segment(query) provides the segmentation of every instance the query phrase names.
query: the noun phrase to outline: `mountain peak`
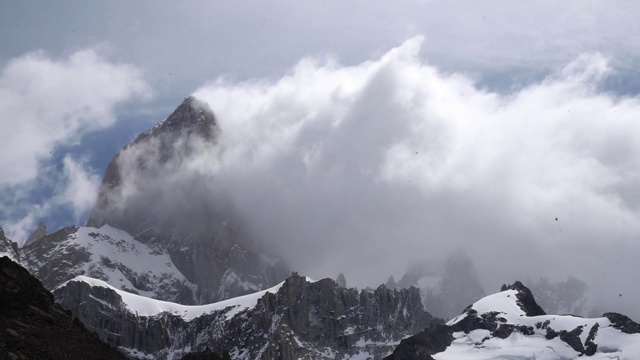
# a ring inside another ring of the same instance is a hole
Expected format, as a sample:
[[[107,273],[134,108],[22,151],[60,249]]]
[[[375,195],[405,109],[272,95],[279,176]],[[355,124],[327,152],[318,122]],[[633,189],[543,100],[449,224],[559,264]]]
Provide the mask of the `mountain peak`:
[[[47,235],[47,231],[46,224],[43,223],[45,222],[40,222],[36,230],[29,236],[27,240],[23,246],[27,246],[42,238]]]
[[[215,116],[209,105],[207,103],[192,96],[188,96],[166,119],[138,136],[133,143],[138,143],[149,137],[170,133],[177,134],[186,131],[190,134],[195,133],[202,136],[207,139],[213,138],[219,129]]]
[[[96,202],[86,226],[99,228],[106,224],[129,233],[135,240],[157,251],[169,254],[176,267],[197,290],[197,302],[212,302],[241,295],[274,285],[286,277],[288,269],[282,261],[262,253],[240,215],[234,211],[228,198],[217,193],[210,172],[194,171],[190,166],[194,161],[205,166],[213,165],[222,157],[222,148],[218,143],[220,130],[213,112],[207,103],[189,95],[165,120],[140,135],[117,154],[106,169]]]
[[[524,312],[526,316],[535,316],[546,315],[546,313],[539,305],[535,300],[533,295],[529,288],[527,288],[521,281],[517,281],[510,285],[503,285],[501,292],[511,290],[516,291],[516,303],[519,308]]]
[[[536,303],[530,290],[519,281],[511,285],[503,285],[500,292],[483,298],[466,308],[463,313],[445,324],[436,324],[413,336],[402,340],[400,344],[386,360],[400,359],[404,360],[421,359],[496,359],[500,358],[575,359],[583,355],[591,356],[599,352],[605,359],[611,352],[622,358],[639,358],[638,337],[640,325],[623,315],[608,312],[599,318],[586,318],[569,315],[547,315]]]

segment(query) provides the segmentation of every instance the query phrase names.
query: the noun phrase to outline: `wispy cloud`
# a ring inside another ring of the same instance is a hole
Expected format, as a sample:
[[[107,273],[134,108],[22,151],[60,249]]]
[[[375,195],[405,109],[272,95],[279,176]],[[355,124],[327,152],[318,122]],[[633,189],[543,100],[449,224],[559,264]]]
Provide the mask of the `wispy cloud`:
[[[0,111],[3,115],[0,122],[0,166],[2,173],[0,180],[0,191],[3,195],[2,214],[2,223],[17,240],[24,235],[24,229],[30,227],[50,206],[47,199],[41,199],[36,211],[23,212],[29,206],[23,202],[29,192],[52,179],[40,179],[44,167],[51,166],[48,162],[59,147],[77,144],[85,134],[112,126],[117,121],[116,110],[119,105],[133,98],[144,99],[151,96],[151,90],[143,78],[141,70],[128,65],[111,62],[93,48],[72,53],[67,58],[53,59],[41,52],[33,52],[11,60],[4,66],[0,75]],[[62,181],[69,181],[69,186],[80,186],[81,192],[65,192],[66,195],[74,195],[70,199],[76,213],[87,210],[87,200],[81,200],[79,196],[97,196],[86,192],[94,179],[85,175],[79,164],[68,158],[64,159],[65,176]],[[53,188],[59,188],[60,184],[53,184]]]

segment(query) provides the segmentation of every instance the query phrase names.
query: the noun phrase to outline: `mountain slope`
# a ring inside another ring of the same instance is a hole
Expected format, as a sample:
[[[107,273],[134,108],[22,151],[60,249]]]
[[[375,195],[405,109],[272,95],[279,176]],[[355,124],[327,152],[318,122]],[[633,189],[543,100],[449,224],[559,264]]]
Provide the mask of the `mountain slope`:
[[[158,299],[190,304],[195,304],[196,287],[187,280],[173,264],[168,254],[160,250],[155,250],[136,240],[126,232],[106,225],[99,229],[88,227],[67,227],[24,246],[20,251],[23,265],[50,290],[62,283],[79,275],[84,275],[104,281],[119,289]]]
[[[95,334],[88,331],[79,322],[72,320],[71,315],[54,303],[52,294],[47,291],[38,280],[31,276],[28,271],[6,257],[0,257],[0,359],[48,359],[52,360],[63,359],[71,360],[82,359],[125,360],[124,356],[100,340]]]
[[[329,278],[314,282],[294,274],[284,282],[268,290],[208,305],[186,306],[153,300],[120,291],[103,282],[83,277],[73,279],[54,291],[56,298],[88,327],[98,333],[104,340],[117,346],[135,359],[176,359],[188,352],[210,349],[219,353],[229,351],[233,359],[329,359],[368,358],[379,359],[391,352],[401,339],[428,325],[432,318],[422,307],[419,291],[415,288],[394,292],[382,286],[372,292],[342,288]]]
[[[589,356],[594,359],[626,358],[631,359],[640,358],[640,326],[623,315],[612,313],[603,314],[603,317],[590,319],[568,315],[548,315],[539,307],[529,289],[517,282],[510,286],[504,286],[500,293],[490,295],[469,306],[463,313],[445,324],[435,324],[421,332],[404,340],[387,359],[453,359],[457,360],[474,359],[573,359],[583,356]]]

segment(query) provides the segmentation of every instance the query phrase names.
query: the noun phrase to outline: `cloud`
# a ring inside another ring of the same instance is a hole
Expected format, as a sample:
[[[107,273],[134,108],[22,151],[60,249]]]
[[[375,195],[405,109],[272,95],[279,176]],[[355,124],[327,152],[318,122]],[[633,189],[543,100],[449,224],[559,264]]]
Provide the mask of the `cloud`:
[[[114,110],[116,106],[132,98],[144,98],[150,96],[150,90],[143,78],[140,70],[127,65],[110,63],[93,49],[77,51],[65,59],[55,60],[40,52],[31,53],[9,61],[4,67],[0,76],[0,108],[3,114],[1,125],[4,130],[0,136],[0,166],[3,170],[0,187],[6,187],[35,179],[41,162],[49,159],[52,153],[58,146],[76,142],[86,133],[106,128],[114,124],[116,120]]]
[[[100,184],[101,178],[96,174],[88,171],[82,163],[78,162],[68,155],[63,160],[64,168],[64,172],[66,179],[66,189],[53,200],[58,205],[69,205],[72,209],[77,221],[79,221],[80,217],[88,213],[94,205]]]
[[[0,76],[0,111],[3,115],[0,121],[0,168],[2,172],[0,179],[0,191],[3,195],[2,209],[3,224],[14,239],[20,240],[29,227],[52,208],[46,201],[62,203],[54,198],[64,196],[73,209],[76,216],[87,209],[97,194],[89,192],[95,189],[95,175],[88,175],[71,157],[65,157],[63,167],[65,178],[59,176],[52,157],[61,147],[69,148],[78,143],[84,135],[113,126],[117,119],[117,110],[120,105],[132,99],[147,99],[152,95],[140,69],[124,64],[112,63],[95,49],[87,49],[75,52],[64,58],[54,59],[41,52],[32,52],[11,60],[3,67]],[[55,184],[57,180],[69,182],[69,189],[48,199],[38,199],[37,205],[33,205],[32,193],[41,187],[61,188],[62,184]]]
[[[601,90],[601,83],[611,72],[608,59],[599,53],[586,53],[537,82],[506,94],[493,93],[477,85],[465,75],[446,73],[420,60],[421,37],[416,37],[376,59],[347,67],[332,60],[303,59],[282,79],[231,83],[221,78],[195,91],[195,96],[208,102],[217,116],[222,130],[220,144],[224,152],[222,163],[212,167],[211,190],[230,198],[239,213],[244,214],[256,237],[285,257],[294,268],[314,276],[333,276],[343,270],[353,285],[383,283],[390,273],[399,276],[410,261],[436,262],[461,249],[474,258],[486,289],[497,289],[502,282],[545,276],[562,281],[570,273],[598,289],[598,301],[633,314],[633,303],[609,296],[622,288],[635,293],[627,301],[640,297],[634,270],[635,262],[626,255],[638,250],[640,195],[634,190],[640,175],[640,143],[635,135],[639,130],[640,101],[635,97],[620,97]],[[206,171],[203,159],[193,159],[184,169],[198,168],[199,175]]]
[[[13,34],[2,44],[6,54],[20,53],[33,48],[46,48],[53,52],[84,45],[88,39],[104,40],[119,46],[117,54],[124,62],[145,65],[158,93],[170,93],[169,99],[179,98],[214,74],[226,74],[235,79],[262,77],[274,79],[304,56],[333,53],[345,64],[356,64],[381,55],[389,48],[416,34],[425,34],[425,44],[421,52],[442,71],[466,73],[508,89],[521,86],[585,52],[595,51],[614,56],[612,60],[635,76],[620,76],[624,84],[639,90],[636,67],[640,56],[640,41],[629,35],[640,33],[640,24],[637,20],[640,3],[624,0],[570,2],[547,0],[532,2],[501,0],[474,1],[464,0],[443,0],[390,2],[378,0],[345,2],[333,1],[296,2],[247,0],[242,7],[234,2],[214,2],[203,0],[184,2],[147,0],[134,3],[92,2],[48,5],[13,2],[0,5],[0,32]],[[49,24],[50,17],[61,19],[55,24]],[[180,25],[169,28],[168,23]]]

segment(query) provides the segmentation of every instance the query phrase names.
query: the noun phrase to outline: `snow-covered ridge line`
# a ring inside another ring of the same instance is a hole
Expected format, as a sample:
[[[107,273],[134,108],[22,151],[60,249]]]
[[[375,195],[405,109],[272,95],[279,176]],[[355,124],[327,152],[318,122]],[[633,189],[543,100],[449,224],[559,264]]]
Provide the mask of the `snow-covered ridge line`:
[[[183,305],[175,303],[153,299],[123,291],[116,288],[103,281],[82,275],[74,278],[62,284],[52,291],[62,288],[71,282],[83,282],[88,284],[93,287],[100,287],[112,290],[118,294],[129,311],[140,316],[145,316],[149,317],[164,313],[170,313],[174,315],[182,317],[185,321],[189,321],[203,315],[224,310],[226,318],[230,319],[240,312],[255,307],[259,299],[267,293],[277,293],[284,283],[284,282],[265,290],[250,294],[206,305]],[[316,282],[307,277],[306,282]]]
[[[516,282],[512,285],[503,285],[500,292],[482,298],[466,308],[463,313],[444,324],[437,324],[415,335],[403,340],[386,360],[414,360],[423,359],[428,355],[435,360],[528,359],[547,360],[589,358],[594,360],[617,359],[640,359],[640,325],[624,315],[613,313],[605,313],[602,317],[586,318],[570,315],[556,315],[548,314],[537,304],[531,291],[520,282]]]

